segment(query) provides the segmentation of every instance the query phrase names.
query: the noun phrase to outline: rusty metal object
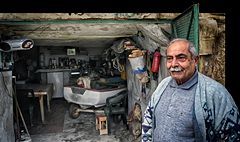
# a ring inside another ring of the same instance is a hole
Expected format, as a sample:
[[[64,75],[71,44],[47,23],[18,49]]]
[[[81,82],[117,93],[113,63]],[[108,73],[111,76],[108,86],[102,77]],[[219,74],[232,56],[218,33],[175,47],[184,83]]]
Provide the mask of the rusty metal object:
[[[135,140],[139,138],[141,134],[141,130],[142,118],[142,113],[140,104],[136,103],[135,104],[133,109],[129,114],[128,119],[128,123],[130,130],[133,135]]]

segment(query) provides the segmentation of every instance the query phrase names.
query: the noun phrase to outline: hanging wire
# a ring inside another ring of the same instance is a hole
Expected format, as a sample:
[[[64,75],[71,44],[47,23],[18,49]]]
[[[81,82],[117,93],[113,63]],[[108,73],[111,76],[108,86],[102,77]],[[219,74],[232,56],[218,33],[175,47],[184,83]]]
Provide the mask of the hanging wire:
[[[117,68],[119,72],[123,72],[124,70],[124,65],[121,65],[119,61],[119,57],[118,56],[116,57],[113,59],[112,58],[113,66],[116,70]]]
[[[41,34],[48,28],[49,28],[50,24],[45,24],[47,25],[43,25],[39,26],[33,30],[26,34],[27,35],[29,35],[38,30],[41,29],[40,35]]]

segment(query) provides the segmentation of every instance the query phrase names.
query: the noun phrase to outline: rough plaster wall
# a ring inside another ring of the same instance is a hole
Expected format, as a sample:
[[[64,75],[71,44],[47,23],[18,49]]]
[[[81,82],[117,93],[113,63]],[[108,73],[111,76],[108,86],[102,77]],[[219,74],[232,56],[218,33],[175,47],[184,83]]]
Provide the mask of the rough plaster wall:
[[[225,85],[225,17],[214,14],[200,14],[200,50],[199,71],[208,76],[218,81],[222,84]]]
[[[220,30],[217,36],[216,35],[215,46],[213,48],[213,59],[211,63],[213,72],[211,77],[218,81],[224,85],[225,85],[225,28],[221,28],[220,26]]]
[[[12,72],[10,71],[6,72],[2,72],[0,76],[0,114],[0,142],[14,142],[15,140],[13,125],[13,108],[12,89]],[[8,91],[6,90],[5,85],[5,84],[8,89]],[[5,83],[3,82],[4,79]]]

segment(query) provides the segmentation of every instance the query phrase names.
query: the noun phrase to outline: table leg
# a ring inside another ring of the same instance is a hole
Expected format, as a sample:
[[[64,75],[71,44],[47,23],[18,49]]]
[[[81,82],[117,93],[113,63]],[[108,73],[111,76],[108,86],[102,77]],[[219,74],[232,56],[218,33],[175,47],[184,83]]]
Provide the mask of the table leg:
[[[47,102],[48,112],[52,111],[50,109],[50,101],[49,94],[47,94]]]
[[[53,91],[53,87],[51,86],[49,90],[47,92],[47,102],[48,112],[51,112],[50,105],[50,100],[51,100],[53,93],[52,95]]]
[[[40,108],[41,114],[42,123],[44,124],[45,123],[44,110],[43,96],[41,94],[39,97]]]

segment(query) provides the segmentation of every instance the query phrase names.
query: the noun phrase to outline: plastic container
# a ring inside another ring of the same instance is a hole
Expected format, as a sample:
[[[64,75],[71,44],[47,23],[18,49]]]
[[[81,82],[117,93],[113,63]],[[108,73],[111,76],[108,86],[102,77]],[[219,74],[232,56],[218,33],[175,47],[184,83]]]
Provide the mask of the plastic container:
[[[145,64],[143,56],[138,56],[140,57],[128,58],[129,60],[134,73],[136,74],[140,74],[145,72],[146,70]]]

